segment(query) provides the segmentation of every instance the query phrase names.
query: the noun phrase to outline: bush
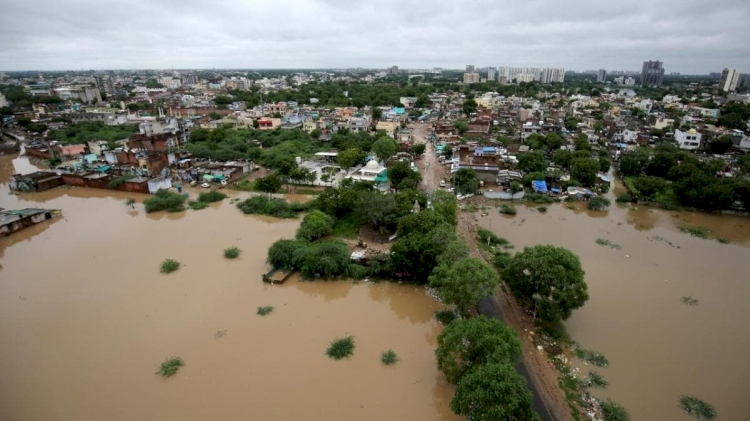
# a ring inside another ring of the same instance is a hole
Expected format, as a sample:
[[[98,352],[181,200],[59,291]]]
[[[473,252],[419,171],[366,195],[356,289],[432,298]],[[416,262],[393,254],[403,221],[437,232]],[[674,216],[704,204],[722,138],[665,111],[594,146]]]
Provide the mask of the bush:
[[[626,193],[624,193],[617,196],[616,201],[619,203],[628,203],[633,202],[633,198],[630,194]]]
[[[606,198],[599,196],[595,196],[588,200],[588,209],[596,211],[602,211],[606,209],[610,204],[610,200]]]
[[[608,384],[607,380],[602,377],[597,371],[590,371],[588,379],[585,380],[586,387],[607,388]]]
[[[512,215],[516,215],[517,212],[515,207],[511,205],[507,204],[502,204],[499,210],[500,214]]]
[[[326,352],[329,357],[333,359],[338,360],[349,357],[353,354],[354,346],[354,336],[346,336],[346,337],[337,339],[331,342],[329,347]]]
[[[686,414],[690,415],[699,420],[713,420],[716,416],[716,410],[709,404],[702,400],[692,396],[682,396],[679,401],[679,406]]]
[[[299,269],[302,265],[302,261],[306,255],[309,246],[306,242],[298,240],[289,240],[283,239],[275,242],[268,250],[267,262],[272,266],[278,269],[291,270]]]
[[[234,259],[240,256],[241,251],[238,247],[233,246],[229,248],[228,248],[223,251],[224,257],[228,259]]]
[[[154,374],[158,374],[164,377],[170,377],[174,375],[180,368],[184,366],[184,362],[181,358],[177,357],[173,357],[168,359],[162,363],[159,370]]]
[[[296,212],[302,211],[303,207],[293,204],[291,205],[282,199],[275,198],[271,198],[264,196],[255,196],[238,203],[237,206],[244,214],[260,214],[267,215],[279,218],[292,218],[296,217]]]
[[[387,351],[382,353],[381,358],[381,362],[386,365],[390,365],[394,364],[399,361],[398,357],[394,351],[390,350]]]
[[[316,277],[329,277],[345,275],[349,272],[349,267],[351,262],[347,245],[341,241],[333,240],[328,240],[311,244],[307,247],[300,269],[303,274]]]
[[[479,228],[477,234],[477,238],[479,243],[493,246],[498,246],[506,248],[511,248],[512,246],[510,242],[506,239],[496,235],[492,232],[488,230],[483,228]]]
[[[201,210],[206,208],[209,206],[208,203],[199,201],[189,201],[188,204],[189,207],[194,210]]]
[[[444,310],[436,311],[435,316],[438,321],[439,322],[444,325],[447,325],[454,321],[457,317],[456,313],[450,310]]]
[[[601,402],[600,404],[605,421],[629,421],[630,419],[628,411],[620,405],[610,400],[605,401],[607,402]]]
[[[216,190],[210,190],[212,191],[204,192],[200,193],[198,199],[199,202],[208,203],[218,202],[228,197],[227,195],[223,193]]]
[[[108,184],[110,188],[114,189],[125,183],[125,181],[129,180],[130,179],[135,178],[135,176],[131,174],[127,174],[120,177],[111,180]]]
[[[529,192],[524,195],[524,201],[540,204],[549,204],[554,203],[555,199],[549,195],[533,192]]]
[[[318,210],[314,210],[309,214],[305,216],[296,234],[297,239],[309,241],[313,241],[333,233],[334,219],[330,216]]]
[[[171,259],[166,259],[161,263],[161,267],[160,269],[161,273],[168,274],[178,270],[181,266],[181,265],[178,261]]]
[[[540,206],[536,208],[540,213],[546,213],[548,209],[547,208],[546,206]]]
[[[144,204],[146,212],[149,213],[165,210],[172,213],[184,211],[185,209],[184,205],[187,199],[187,197],[170,191],[165,189],[159,189],[154,196],[144,200]]]
[[[687,233],[694,237],[704,239],[708,238],[709,232],[706,228],[702,227],[694,227],[684,226],[679,228],[681,232]]]
[[[260,316],[265,316],[271,313],[274,309],[274,307],[272,306],[262,306],[257,308],[257,314]]]

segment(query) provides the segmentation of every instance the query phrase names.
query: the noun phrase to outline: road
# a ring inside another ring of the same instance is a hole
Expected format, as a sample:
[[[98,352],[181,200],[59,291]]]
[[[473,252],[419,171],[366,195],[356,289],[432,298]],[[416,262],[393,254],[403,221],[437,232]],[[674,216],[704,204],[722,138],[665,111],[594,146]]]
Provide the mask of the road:
[[[426,145],[426,150],[422,157],[417,163],[417,165],[423,178],[422,183],[422,188],[426,193],[431,194],[440,188],[440,182],[447,172],[447,167],[440,164],[434,145],[427,140],[431,130],[430,124],[419,123],[414,125],[413,136],[416,143],[421,143]]]

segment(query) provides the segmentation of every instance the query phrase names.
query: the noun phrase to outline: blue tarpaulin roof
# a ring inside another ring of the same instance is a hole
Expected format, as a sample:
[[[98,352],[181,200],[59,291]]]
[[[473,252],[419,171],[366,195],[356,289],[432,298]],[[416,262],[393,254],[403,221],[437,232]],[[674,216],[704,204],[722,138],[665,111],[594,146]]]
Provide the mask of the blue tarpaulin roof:
[[[532,182],[532,186],[535,192],[543,193],[547,193],[547,186],[545,181],[543,180],[533,180]]]

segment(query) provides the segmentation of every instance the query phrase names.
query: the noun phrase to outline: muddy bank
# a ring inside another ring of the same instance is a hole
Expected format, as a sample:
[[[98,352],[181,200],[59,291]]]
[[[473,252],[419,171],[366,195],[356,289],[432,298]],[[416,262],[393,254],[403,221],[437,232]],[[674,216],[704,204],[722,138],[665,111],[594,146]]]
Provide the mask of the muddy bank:
[[[258,419],[321,419],[342,420],[425,419],[456,420],[448,408],[453,390],[437,370],[433,352],[440,327],[431,315],[439,307],[420,288],[388,283],[319,282],[306,284],[292,279],[282,286],[261,283],[267,246],[280,237],[293,237],[299,221],[271,221],[241,214],[228,200],[201,211],[145,215],[140,204],[134,212],[123,204],[129,194],[89,189],[58,189],[40,194],[7,195],[7,186],[0,186],[0,207],[28,207],[43,204],[64,210],[64,219],[29,229],[0,241],[0,355],[0,393],[4,398],[0,410],[0,419],[9,420]],[[348,334],[357,338],[354,357],[334,362],[324,355],[330,340]],[[186,365],[175,377],[166,380],[154,374],[159,364],[171,355],[183,358]],[[166,258],[178,259],[184,267],[170,275],[159,274],[159,263]],[[380,353],[392,348],[401,360],[389,368],[380,363]],[[222,257],[222,249],[235,245],[243,251],[239,259],[229,262]],[[256,315],[257,306],[275,306],[274,312],[264,318]]]
[[[607,213],[595,213],[583,209],[571,210],[564,205],[548,205],[548,213],[540,213],[524,206],[517,206],[518,216],[506,218],[490,207],[488,216],[478,217],[480,225],[510,240],[518,249],[538,244],[552,244],[568,248],[580,256],[589,288],[590,300],[566,322],[569,335],[584,347],[602,352],[610,361],[610,368],[597,369],[610,383],[606,390],[593,392],[598,397],[611,398],[625,406],[634,420],[656,419],[670,421],[685,420],[685,415],[676,407],[680,394],[696,395],[714,406],[722,419],[743,419],[750,410],[750,403],[743,397],[749,386],[746,373],[750,372],[750,361],[746,357],[750,347],[750,331],[744,328],[744,322],[750,315],[750,307],[745,304],[750,294],[750,285],[745,280],[750,270],[750,220],[743,217],[667,211],[643,207],[623,208],[615,206]],[[693,237],[680,231],[682,226],[700,226],[708,229],[711,237],[728,239],[732,244],[722,244],[713,239],[706,240]],[[681,303],[684,296],[693,297],[699,301],[695,307]],[[620,248],[604,247],[595,242],[598,237],[607,240]],[[583,375],[593,367],[579,362]]]

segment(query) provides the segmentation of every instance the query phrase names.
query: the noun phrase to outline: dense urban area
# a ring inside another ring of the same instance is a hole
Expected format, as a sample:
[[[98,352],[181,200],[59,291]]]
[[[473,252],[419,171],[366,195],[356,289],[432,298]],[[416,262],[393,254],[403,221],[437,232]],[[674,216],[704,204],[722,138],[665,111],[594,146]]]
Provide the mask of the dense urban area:
[[[104,194],[118,198],[122,208],[165,216],[159,223],[170,224],[169,215],[218,212],[215,202],[230,202],[235,213],[274,222],[299,219],[288,236],[268,232],[268,244],[260,253],[267,266],[243,280],[277,286],[305,280],[337,280],[338,284],[379,281],[415,285],[440,304],[430,315],[441,325],[432,346],[452,414],[442,414],[440,419],[503,420],[629,420],[636,409],[601,394],[609,382],[602,373],[611,363],[603,353],[583,348],[567,330],[565,322],[591,301],[585,257],[557,244],[536,244],[517,249],[497,225],[519,227],[538,215],[552,216],[554,205],[599,217],[617,209],[684,212],[726,218],[746,218],[750,209],[750,74],[729,68],[706,75],[668,74],[662,61],[645,61],[640,71],[593,70],[579,73],[559,68],[467,67],[463,69],[364,69],[30,71],[0,73],[0,154],[27,158],[33,169],[5,174],[8,193],[24,201],[55,192],[92,191],[91,203]],[[0,209],[0,235],[11,237],[51,220],[70,217],[65,209]],[[688,389],[667,404],[676,414],[711,420],[725,409]],[[365,338],[342,331],[325,352],[333,360],[353,358]],[[189,359],[175,356],[162,363],[157,374],[168,378],[194,367]],[[730,244],[733,239],[698,226],[684,226],[686,236]],[[411,357],[394,346],[379,357],[383,365],[396,369]],[[160,272],[176,276],[201,262],[161,261]],[[280,303],[257,308],[257,315],[274,319],[290,307]],[[620,249],[602,229],[595,243],[614,252]],[[225,259],[248,257],[249,252],[233,246],[222,251]],[[685,295],[680,305],[696,306],[699,299]],[[649,241],[679,247],[655,235]],[[168,247],[157,258],[171,257]],[[216,341],[228,333],[220,329]]]

